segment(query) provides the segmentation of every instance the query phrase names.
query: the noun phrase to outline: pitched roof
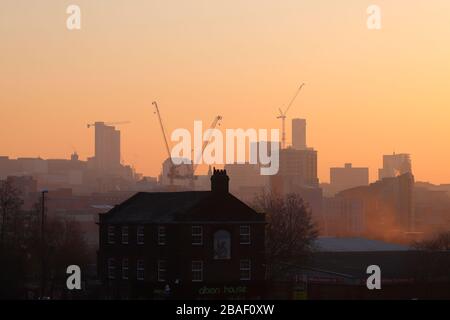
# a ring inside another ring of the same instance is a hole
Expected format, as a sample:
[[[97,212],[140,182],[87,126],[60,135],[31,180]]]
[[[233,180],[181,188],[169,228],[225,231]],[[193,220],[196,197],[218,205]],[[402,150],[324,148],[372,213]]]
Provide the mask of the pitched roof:
[[[376,265],[380,267],[382,271],[383,279],[406,278],[413,278],[422,275],[427,275],[437,277],[444,277],[450,280],[448,271],[450,266],[450,254],[446,252],[423,252],[411,250],[407,251],[394,251],[348,252],[319,252],[313,253],[311,258],[307,265],[312,268],[330,271],[356,278],[367,279],[367,267],[371,265]],[[431,265],[426,263],[432,261]]]
[[[217,193],[209,191],[190,191],[186,192],[141,192],[137,193],[130,198],[101,216],[101,221],[112,224],[131,223],[159,223],[182,222],[195,221],[204,222],[208,221],[221,222],[241,221],[256,222],[264,222],[264,215],[257,212],[229,193]]]
[[[411,249],[409,246],[391,243],[384,242],[384,241],[362,238],[358,237],[350,238],[322,237],[318,237],[315,242],[315,247],[316,245],[318,251],[327,252],[360,252],[383,251],[406,251]]]

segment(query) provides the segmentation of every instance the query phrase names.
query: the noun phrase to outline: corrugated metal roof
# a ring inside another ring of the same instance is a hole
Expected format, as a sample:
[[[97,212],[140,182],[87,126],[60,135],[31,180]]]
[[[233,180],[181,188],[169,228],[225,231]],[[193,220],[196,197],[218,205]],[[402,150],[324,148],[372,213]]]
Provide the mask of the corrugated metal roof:
[[[357,237],[349,238],[321,237],[319,237],[315,242],[316,247],[318,251],[327,252],[360,252],[383,251],[405,251],[412,249],[408,246],[384,242],[382,241],[363,238]]]

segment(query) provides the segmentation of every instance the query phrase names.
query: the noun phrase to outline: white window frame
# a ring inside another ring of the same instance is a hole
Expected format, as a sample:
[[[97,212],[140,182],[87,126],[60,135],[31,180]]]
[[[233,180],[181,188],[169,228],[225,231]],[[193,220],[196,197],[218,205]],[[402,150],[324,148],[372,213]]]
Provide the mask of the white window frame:
[[[127,258],[123,258],[122,261],[122,279],[127,280],[129,279],[129,259]]]
[[[107,272],[108,279],[110,279],[112,280],[116,278],[116,259],[114,258],[108,258],[107,263]]]
[[[166,228],[165,226],[158,226],[158,245],[166,245],[167,242]]]
[[[108,226],[107,229],[107,240],[108,244],[115,244],[115,226]]]
[[[157,280],[160,282],[164,282],[166,281],[167,269],[167,261],[165,260],[158,260],[157,265]],[[164,276],[161,275],[164,274]]]
[[[122,244],[128,244],[129,242],[129,227],[127,226],[122,226],[121,229],[121,240]]]
[[[145,240],[145,231],[144,226],[137,226],[136,233],[136,242],[139,246],[140,245],[144,244]]]
[[[203,226],[195,225],[196,226],[192,226],[191,229],[192,245],[200,246],[203,245]],[[200,240],[198,241],[194,241],[194,239],[197,239],[197,236]],[[193,231],[195,230],[199,230],[199,232],[197,231]]]
[[[136,262],[136,279],[141,281],[145,279],[145,264],[143,259],[138,259]]]
[[[251,244],[251,229],[250,225],[240,225],[239,230],[239,238],[240,244],[244,244],[247,245]],[[248,241],[243,241],[242,238],[244,237],[248,237]],[[248,232],[244,233],[243,230],[243,228],[247,228]]]
[[[251,280],[251,260],[249,259],[244,259],[240,260],[240,266],[239,264],[240,270],[239,276],[241,281],[247,281]],[[242,276],[242,272],[248,272],[248,277],[244,277]],[[244,268],[243,263],[248,264],[248,268],[246,265]]]
[[[191,262],[191,272],[192,282],[203,282],[203,265],[204,267],[203,261],[199,260],[195,260]],[[201,276],[199,277],[194,277],[194,274],[199,275]]]

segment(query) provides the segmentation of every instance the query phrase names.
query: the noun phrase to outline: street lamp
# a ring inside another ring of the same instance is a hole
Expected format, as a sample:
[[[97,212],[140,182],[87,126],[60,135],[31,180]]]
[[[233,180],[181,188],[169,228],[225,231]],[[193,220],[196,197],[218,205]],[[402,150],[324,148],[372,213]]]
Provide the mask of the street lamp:
[[[48,190],[42,190],[41,192],[42,196],[42,200],[41,217],[41,241],[43,244],[44,240],[44,233],[45,215],[45,194],[48,193]]]
[[[41,296],[41,300],[44,296],[45,290],[44,291],[45,285],[45,261],[44,254],[45,256],[44,243],[44,235],[45,227],[44,229],[45,223],[45,194],[48,193],[48,190],[42,190],[41,192],[42,198],[41,219]]]

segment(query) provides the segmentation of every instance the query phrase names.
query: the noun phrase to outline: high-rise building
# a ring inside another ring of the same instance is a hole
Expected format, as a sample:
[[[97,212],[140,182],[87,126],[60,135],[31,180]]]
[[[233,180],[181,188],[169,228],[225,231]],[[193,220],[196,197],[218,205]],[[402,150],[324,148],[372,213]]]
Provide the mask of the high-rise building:
[[[296,150],[292,148],[288,148],[280,151],[280,164],[278,174],[270,176],[270,188],[272,192],[283,196],[292,193],[299,194],[308,205],[312,212],[313,220],[317,222],[321,221],[322,201],[322,190],[319,186],[319,181],[317,175],[317,151],[310,148],[303,150]]]
[[[261,175],[261,166],[258,164],[249,164],[251,163],[239,164],[236,163],[232,164],[226,164],[225,169],[230,177],[233,181],[233,183],[230,187],[230,191],[234,194],[241,200],[245,202],[250,203],[254,201],[255,197],[261,194],[269,185],[269,176],[265,175]]]
[[[369,169],[365,167],[352,167],[352,163],[346,163],[343,168],[339,167],[330,168],[330,188],[335,192],[337,192],[359,186],[365,186],[369,184]]]
[[[305,119],[301,119],[295,118],[297,119],[292,119],[292,146],[293,148],[298,150],[302,150],[307,148],[306,141],[306,121]]]
[[[317,151],[312,148],[307,148],[306,143],[306,119],[292,119],[292,147],[280,150],[279,157],[279,171],[276,179],[272,179],[275,184],[282,183],[282,186],[274,187],[288,190],[297,187],[310,187],[317,188],[319,183],[317,175]]]
[[[280,156],[279,160],[280,162],[278,176],[282,177],[285,183],[289,181],[289,184],[305,187],[318,187],[317,166],[317,151],[311,148],[302,150],[298,150],[291,148],[280,150]]]
[[[283,196],[292,193],[300,195],[307,204],[312,212],[313,219],[318,223],[321,218],[323,190],[319,186],[319,180],[317,174],[317,151],[312,148],[308,148],[306,144],[306,119],[292,119],[292,147],[280,150],[279,155],[279,170],[277,174],[270,177],[270,190],[275,193]]]
[[[103,171],[113,171],[120,167],[120,131],[115,129],[115,127],[106,125],[104,122],[95,122],[95,161],[96,169]]]
[[[395,154],[390,155],[383,155],[383,168],[379,169],[379,180],[385,178],[394,177],[408,173],[412,173],[411,159],[409,154]]]

